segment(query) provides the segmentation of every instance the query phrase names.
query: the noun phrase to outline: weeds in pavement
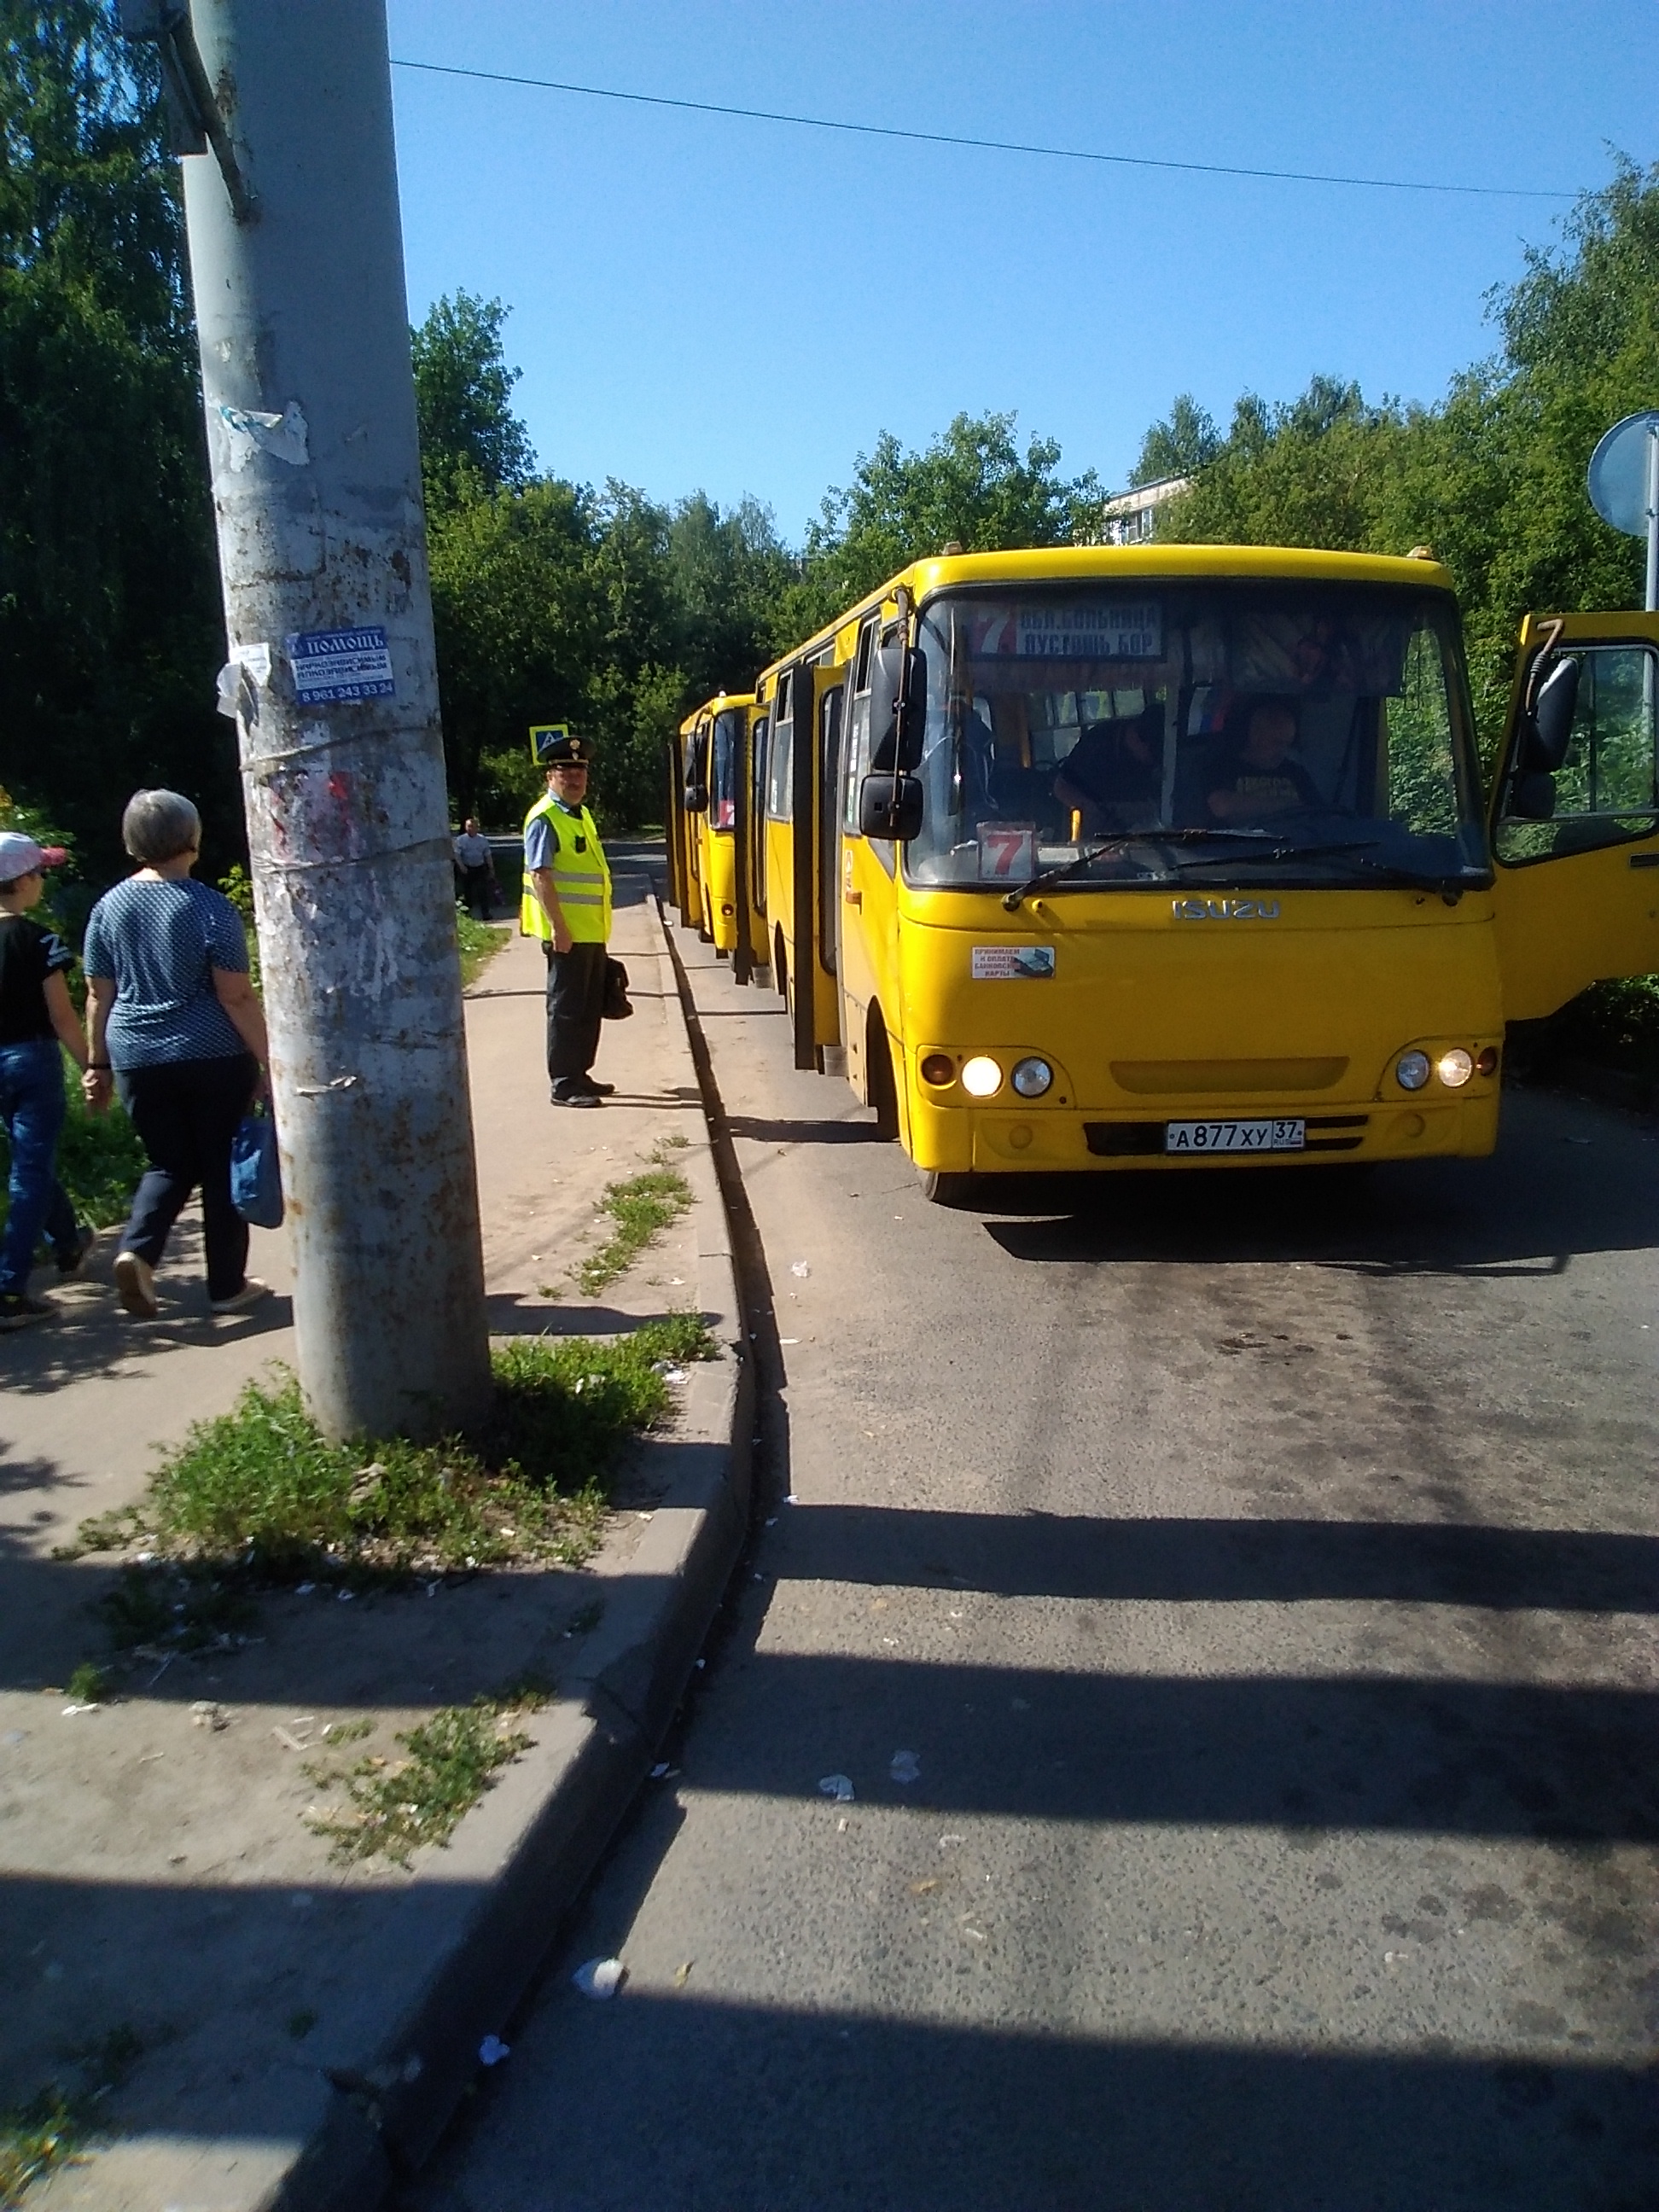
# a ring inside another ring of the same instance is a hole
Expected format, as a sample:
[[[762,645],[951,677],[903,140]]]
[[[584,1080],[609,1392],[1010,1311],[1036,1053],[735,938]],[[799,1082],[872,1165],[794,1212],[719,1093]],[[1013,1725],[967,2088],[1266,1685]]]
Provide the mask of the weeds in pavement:
[[[180,1651],[235,1648],[254,1622],[252,1593],[264,1587],[325,1579],[353,1586],[518,1562],[581,1564],[599,1543],[613,1466],[623,1443],[661,1419],[672,1403],[665,1369],[715,1353],[702,1322],[687,1314],[647,1324],[616,1342],[521,1338],[495,1352],[493,1410],[479,1436],[421,1445],[400,1438],[342,1445],[326,1442],[304,1410],[296,1381],[248,1386],[231,1413],[196,1425],[156,1471],[143,1502],[86,1522],[59,1558],[100,1551],[132,1554],[98,1606],[118,1650],[163,1662]]]
[[[416,1847],[445,1844],[465,1814],[492,1784],[495,1771],[529,1747],[532,1739],[511,1723],[548,1703],[551,1685],[522,1681],[493,1697],[479,1697],[468,1705],[441,1709],[428,1720],[396,1738],[409,1754],[400,1760],[367,1755],[343,1771],[313,1761],[302,1770],[320,1790],[343,1786],[349,1809],[308,1813],[307,1824],[331,1841],[334,1858],[348,1863],[381,1855],[406,1868]]]
[[[93,2139],[95,2107],[100,2100],[123,2082],[144,2050],[143,2041],[131,2027],[123,2024],[92,2045],[65,2054],[78,2070],[78,2079],[70,2087],[54,2081],[22,2106],[0,2113],[0,2209],[19,2206],[30,2185],[58,2167],[75,2160]]]
[[[684,1139],[672,1139],[653,1149],[652,1167],[635,1176],[607,1185],[596,1207],[617,1224],[613,1234],[573,1271],[581,1290],[592,1297],[621,1275],[656,1236],[667,1228],[691,1205],[691,1191],[684,1177],[665,1161],[666,1152],[684,1146]]]
[[[74,2156],[82,2137],[76,2113],[61,2093],[55,2088],[42,2092],[24,2106],[0,2114],[0,2207],[12,2208],[21,2203],[23,2191],[33,2183]]]
[[[72,1701],[84,1705],[95,1705],[107,1697],[111,1687],[110,1678],[105,1668],[91,1662],[82,1662],[73,1672],[67,1685],[67,1693]]]
[[[506,943],[509,932],[508,927],[482,922],[458,905],[457,911],[457,927],[463,989],[468,988],[475,982],[484,966]]]

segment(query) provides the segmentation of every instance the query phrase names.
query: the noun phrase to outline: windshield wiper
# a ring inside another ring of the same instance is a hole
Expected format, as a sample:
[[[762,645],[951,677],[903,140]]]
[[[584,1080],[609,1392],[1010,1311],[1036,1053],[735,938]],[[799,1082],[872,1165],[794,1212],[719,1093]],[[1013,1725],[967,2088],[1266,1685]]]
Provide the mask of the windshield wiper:
[[[1377,840],[1370,839],[1308,845],[1279,842],[1270,850],[1258,850],[1237,858],[1285,862],[1340,855],[1352,858],[1360,867],[1369,869],[1401,887],[1434,891],[1449,899],[1461,896],[1468,884],[1455,875],[1433,875],[1372,857]],[[1190,869],[1208,865],[1201,859],[1178,864]]]
[[[1016,911],[1030,893],[1076,872],[1105,854],[1134,844],[1190,843],[1197,841],[1243,842],[1255,845],[1271,836],[1267,830],[1198,827],[1125,832],[1101,841],[1066,861],[1048,867],[1004,895],[1001,903],[1008,912]]]

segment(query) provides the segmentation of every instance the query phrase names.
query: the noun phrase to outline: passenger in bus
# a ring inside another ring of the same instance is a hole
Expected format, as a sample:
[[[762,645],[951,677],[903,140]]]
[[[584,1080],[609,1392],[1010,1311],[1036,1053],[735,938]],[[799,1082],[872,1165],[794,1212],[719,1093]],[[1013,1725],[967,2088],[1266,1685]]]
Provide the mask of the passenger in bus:
[[[1222,749],[1212,771],[1206,804],[1208,817],[1216,823],[1251,822],[1322,805],[1320,793],[1304,766],[1289,757],[1297,735],[1294,708],[1284,700],[1267,698],[1257,702],[1249,712],[1243,739]]]
[[[1129,720],[1100,721],[1086,726],[1054,779],[1054,795],[1064,809],[1080,816],[1082,833],[1090,837],[1112,830],[1148,825],[1156,820],[1161,796],[1162,767],[1157,738],[1143,716]]]

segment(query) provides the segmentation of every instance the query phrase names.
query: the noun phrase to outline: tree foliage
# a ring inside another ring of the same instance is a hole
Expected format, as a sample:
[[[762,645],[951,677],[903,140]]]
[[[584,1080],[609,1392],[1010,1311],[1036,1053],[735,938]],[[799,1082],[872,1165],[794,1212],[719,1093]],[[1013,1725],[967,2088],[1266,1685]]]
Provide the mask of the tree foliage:
[[[240,814],[229,726],[213,712],[213,676],[224,651],[175,172],[162,147],[148,57],[126,53],[95,0],[0,1],[0,783],[69,829],[94,872],[118,866],[120,809],[135,786],[165,781],[190,793],[203,808],[213,858],[228,863],[240,846]]]
[[[1489,299],[1502,349],[1455,380],[1445,398],[1432,408],[1364,400],[1358,385],[1317,377],[1298,400],[1272,408],[1249,393],[1237,402],[1229,430],[1201,467],[1194,489],[1160,510],[1159,535],[1188,542],[1271,543],[1401,553],[1425,544],[1452,569],[1463,607],[1479,716],[1489,744],[1502,720],[1518,621],[1528,610],[1565,611],[1639,604],[1642,547],[1598,520],[1584,492],[1586,466],[1599,436],[1620,416],[1659,404],[1659,171],[1621,162],[1610,185],[1579,201],[1558,250],[1530,252],[1519,282]]]
[[[411,349],[423,475],[429,502],[446,503],[474,489],[489,494],[527,480],[536,457],[526,427],[511,410],[512,392],[522,372],[505,365],[501,337],[509,310],[498,300],[488,301],[459,290],[434,302],[423,323],[411,331]]]
[[[1131,489],[1196,473],[1214,459],[1221,442],[1214,421],[1189,393],[1182,393],[1173,402],[1169,419],[1153,423],[1144,435],[1137,462],[1129,479]]]
[[[1022,457],[1015,438],[1016,416],[1012,412],[975,418],[958,413],[944,433],[920,452],[904,450],[892,433],[882,433],[871,453],[859,455],[850,486],[830,489],[808,528],[803,574],[781,601],[775,627],[780,649],[815,629],[900,568],[954,542],[967,552],[1066,544],[1097,510],[1101,490],[1091,471],[1073,483],[1058,476],[1061,449],[1054,441],[1032,437]]]

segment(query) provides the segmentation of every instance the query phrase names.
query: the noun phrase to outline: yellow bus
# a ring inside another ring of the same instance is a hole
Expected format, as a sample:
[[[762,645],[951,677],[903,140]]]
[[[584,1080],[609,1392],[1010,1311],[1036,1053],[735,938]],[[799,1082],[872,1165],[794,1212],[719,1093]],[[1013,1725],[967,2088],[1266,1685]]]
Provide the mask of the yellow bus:
[[[945,556],[915,563],[757,679],[764,806],[750,835],[775,983],[790,1004],[797,1065],[842,1073],[941,1197],[973,1174],[1351,1163],[1490,1153],[1496,1139],[1505,1022],[1550,1013],[1595,979],[1659,969],[1659,798],[1655,787],[1656,616],[1529,617],[1522,630],[1507,732],[1482,775],[1450,575],[1431,559],[1156,544]]]
[[[732,959],[738,981],[745,982],[769,956],[763,888],[756,863],[764,856],[747,833],[759,776],[764,774],[766,716],[753,694],[722,694],[695,710],[681,725],[671,770],[671,803],[668,830],[671,895],[684,923],[714,945],[718,957]],[[747,854],[750,866],[738,867],[738,854]]]

